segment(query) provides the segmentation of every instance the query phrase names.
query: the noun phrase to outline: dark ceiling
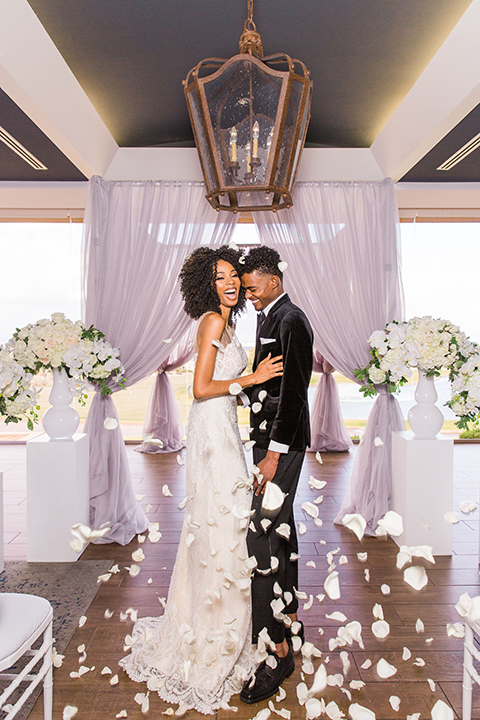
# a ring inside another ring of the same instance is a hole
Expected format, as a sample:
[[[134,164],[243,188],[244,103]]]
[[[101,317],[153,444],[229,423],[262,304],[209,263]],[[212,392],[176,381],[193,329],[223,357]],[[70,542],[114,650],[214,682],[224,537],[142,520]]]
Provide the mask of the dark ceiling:
[[[238,42],[246,16],[247,0],[27,0],[118,144],[125,147],[194,146],[181,83],[190,69],[206,56],[229,57],[238,52]],[[370,146],[472,1],[468,0],[254,0],[254,18],[267,54],[283,51],[305,62],[314,83],[311,120],[307,137],[307,147],[357,148]],[[84,176],[4,93],[0,91],[0,124],[49,167],[49,171],[33,171],[0,142],[0,180],[84,180]],[[407,180],[480,180],[477,151],[450,172],[435,171],[438,156],[442,162],[480,130],[478,107],[402,179]]]
[[[206,56],[229,58],[238,52],[238,42],[246,16],[247,0],[43,0],[28,0],[31,6],[120,146],[169,146],[193,142],[181,83],[190,69]],[[470,0],[290,0],[255,0],[254,19],[262,38],[265,53],[285,52],[302,60],[310,71],[314,84],[312,117],[306,142],[319,146],[340,147],[368,147],[470,4]]]
[[[429,152],[401,179],[406,182],[478,182],[480,175],[480,147],[473,151],[460,162],[447,171],[436,169],[461,148],[467,142],[480,133],[480,105],[478,105]]]

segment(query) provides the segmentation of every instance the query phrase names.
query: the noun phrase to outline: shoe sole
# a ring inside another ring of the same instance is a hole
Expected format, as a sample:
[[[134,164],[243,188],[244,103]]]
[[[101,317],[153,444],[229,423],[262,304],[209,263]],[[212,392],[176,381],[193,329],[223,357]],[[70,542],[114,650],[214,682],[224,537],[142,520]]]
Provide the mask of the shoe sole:
[[[293,667],[285,676],[282,681],[277,688],[273,691],[263,695],[254,699],[246,699],[242,698],[240,693],[240,700],[247,704],[254,704],[265,700],[271,697],[277,693],[283,682],[287,679],[293,674],[295,667]]]

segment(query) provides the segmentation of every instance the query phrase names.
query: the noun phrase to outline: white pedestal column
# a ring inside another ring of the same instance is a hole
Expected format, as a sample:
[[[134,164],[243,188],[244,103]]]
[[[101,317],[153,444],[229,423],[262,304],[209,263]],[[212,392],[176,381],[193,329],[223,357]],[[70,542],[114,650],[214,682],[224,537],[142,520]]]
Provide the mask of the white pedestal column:
[[[4,511],[3,488],[3,472],[0,472],[0,572],[4,571]]]
[[[77,434],[69,441],[53,441],[46,435],[27,441],[27,560],[34,562],[67,562],[76,560],[81,555],[70,550],[69,542],[72,538],[71,529],[72,525],[79,522],[89,525],[89,440],[87,434]]]
[[[392,509],[403,517],[404,532],[401,536],[393,538],[398,545],[432,545],[434,555],[452,555],[452,526],[444,521],[444,514],[453,508],[453,440],[440,435],[432,439],[417,439],[412,432],[392,432]]]

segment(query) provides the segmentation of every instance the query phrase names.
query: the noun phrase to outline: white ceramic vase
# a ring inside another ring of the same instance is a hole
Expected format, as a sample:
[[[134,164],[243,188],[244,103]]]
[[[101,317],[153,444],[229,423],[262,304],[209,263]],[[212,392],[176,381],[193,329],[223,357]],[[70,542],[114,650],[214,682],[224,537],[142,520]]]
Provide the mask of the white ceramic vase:
[[[415,436],[422,439],[435,438],[440,431],[443,425],[444,417],[439,407],[435,404],[438,398],[433,377],[427,377],[425,371],[419,369],[419,379],[415,394],[416,404],[411,407],[408,413],[408,421]]]
[[[42,421],[43,427],[46,433],[51,439],[60,441],[71,440],[78,427],[80,418],[76,410],[70,404],[72,400],[72,396],[68,382],[68,377],[64,368],[52,369],[53,379],[53,383],[49,398],[52,407],[48,408],[43,417]]]

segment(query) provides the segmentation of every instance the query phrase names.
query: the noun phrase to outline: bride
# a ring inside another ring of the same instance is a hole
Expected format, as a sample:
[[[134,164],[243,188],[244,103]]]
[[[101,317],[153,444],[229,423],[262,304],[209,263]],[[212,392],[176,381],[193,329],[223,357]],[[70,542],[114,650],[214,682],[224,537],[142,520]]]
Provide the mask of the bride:
[[[144,682],[165,701],[207,714],[226,707],[231,696],[240,691],[255,669],[254,653],[251,643],[250,569],[247,560],[246,534],[250,518],[251,500],[246,465],[237,420],[237,395],[243,388],[258,384],[282,374],[281,358],[266,358],[252,374],[241,376],[247,365],[247,357],[234,332],[234,318],[245,307],[245,294],[240,281],[240,252],[225,246],[215,250],[205,247],[198,248],[185,261],[180,274],[181,289],[185,310],[191,317],[198,320],[196,340],[196,362],[193,387],[194,398],[187,424],[187,454],[186,465],[187,501],[183,526],[164,616],[138,619],[133,631],[134,643],[131,653],[119,662],[133,681]]]

